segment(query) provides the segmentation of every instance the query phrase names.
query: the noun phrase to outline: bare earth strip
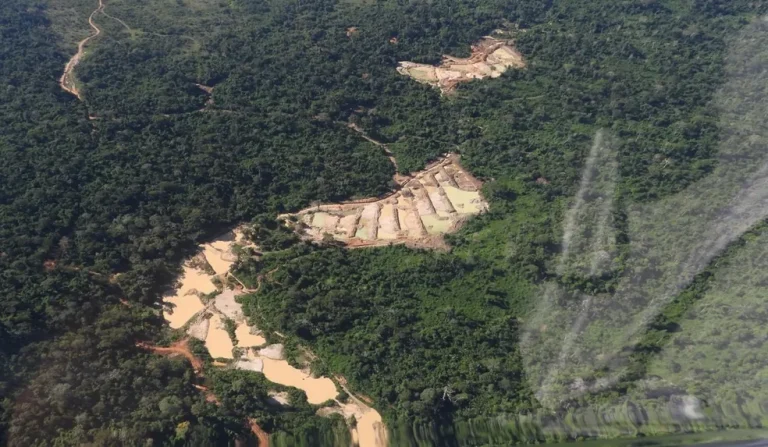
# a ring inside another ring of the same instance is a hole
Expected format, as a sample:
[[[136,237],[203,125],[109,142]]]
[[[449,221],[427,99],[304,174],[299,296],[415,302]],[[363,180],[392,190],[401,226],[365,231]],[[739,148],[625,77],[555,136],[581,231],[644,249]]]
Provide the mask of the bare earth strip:
[[[95,24],[94,19],[95,15],[103,11],[105,6],[103,0],[99,0],[98,8],[91,13],[88,20],[90,26],[94,31],[94,33],[79,42],[77,52],[68,62],[60,79],[60,86],[66,91],[74,95],[79,99],[82,100],[81,94],[77,88],[74,76],[74,69],[83,57],[86,44],[101,33],[101,29]]]

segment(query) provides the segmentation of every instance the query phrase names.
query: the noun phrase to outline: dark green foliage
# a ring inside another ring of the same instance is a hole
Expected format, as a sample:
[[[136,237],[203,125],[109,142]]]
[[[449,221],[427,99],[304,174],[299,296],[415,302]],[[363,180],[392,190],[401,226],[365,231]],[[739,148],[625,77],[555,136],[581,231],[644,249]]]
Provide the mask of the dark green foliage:
[[[15,399],[7,407],[8,427],[5,441],[12,446],[49,445],[55,443],[70,445],[89,443],[108,445],[117,443],[142,444],[147,439],[162,441],[174,439],[179,423],[209,431],[207,439],[225,441],[227,431],[241,429],[231,421],[218,415],[218,408],[204,401],[202,395],[191,386],[191,370],[183,363],[143,352],[134,346],[134,341],[142,331],[141,322],[148,320],[148,313],[139,314],[122,306],[111,306],[102,312],[97,323],[88,325],[50,341],[41,342],[23,349],[16,363],[17,377],[30,377],[28,381],[19,384]],[[186,436],[179,439],[179,445],[183,445]]]
[[[527,285],[510,270],[495,270],[487,263],[464,259],[455,255],[413,251],[400,247],[375,251],[329,248],[317,250],[301,246],[272,263],[269,255],[259,264],[244,263],[239,273],[246,275],[277,268],[268,281],[263,281],[259,294],[245,298],[246,305],[259,320],[259,325],[294,335],[309,343],[331,371],[339,372],[358,388],[395,414],[429,420],[438,419],[455,411],[465,414],[477,414],[493,410],[514,411],[522,402],[521,366],[516,354],[517,326],[515,319],[507,310],[517,308],[516,302]]]
[[[316,408],[307,403],[306,396],[303,392],[273,384],[265,379],[262,375],[237,370],[217,371],[213,370],[210,380],[214,385],[212,390],[221,401],[221,411],[236,415],[246,415],[256,419],[261,427],[279,439],[291,438],[297,443],[288,445],[326,446],[349,444],[349,435],[343,420],[338,418],[320,418],[315,416]],[[283,406],[270,398],[268,391],[288,391],[290,406]]]
[[[246,236],[252,241],[258,245],[259,249],[266,251],[277,251],[288,248],[293,245],[299,242],[299,238],[295,231],[277,219],[267,216],[259,216],[251,222],[247,230]]]
[[[218,445],[244,433],[243,417],[255,415],[269,422],[280,446],[345,442],[341,421],[311,417],[313,410],[296,396],[297,408],[285,413],[264,406],[264,381],[253,375],[229,373],[211,377],[224,408],[204,403],[185,364],[151,356],[136,349],[136,341],[168,339],[158,314],[160,297],[197,243],[235,223],[298,209],[313,202],[383,194],[389,189],[392,167],[378,149],[344,127],[352,121],[392,147],[403,171],[412,171],[443,152],[461,150],[467,168],[492,182],[485,188],[493,209],[450,239],[455,250],[438,254],[396,248],[351,252],[294,245],[295,238],[270,221],[260,221],[256,237],[266,248],[286,251],[240,267],[247,275],[278,265],[275,277],[252,302],[264,306],[263,326],[282,329],[314,346],[329,372],[345,374],[356,388],[372,395],[387,417],[406,416],[429,422],[524,410],[532,406],[517,355],[517,322],[531,304],[533,285],[550,274],[565,197],[573,193],[583,157],[597,128],[609,128],[622,142],[620,157],[623,201],[648,200],[679,190],[710,171],[717,128],[708,104],[723,75],[721,67],[726,38],[766,6],[760,1],[586,1],[542,2],[493,0],[381,1],[370,4],[239,0],[227,2],[109,1],[108,11],[130,24],[130,31],[103,15],[95,16],[104,29],[76,70],[86,101],[81,103],[56,85],[67,58],[54,31],[66,34],[66,44],[85,30],[86,5],[78,2],[79,21],[50,24],[45,2],[13,0],[0,3],[0,118],[0,412],[0,442],[15,445],[113,443],[116,429],[125,444]],[[471,42],[494,29],[516,24],[527,30],[515,37],[530,66],[496,80],[463,85],[454,99],[395,73],[398,60],[438,63],[441,54],[466,55]],[[680,315],[672,305],[654,331],[670,327]],[[682,307],[700,290],[693,288],[679,302]],[[348,39],[345,29],[356,25],[361,33]],[[656,347],[666,338],[651,334],[648,342]],[[194,83],[215,87],[211,98]]]

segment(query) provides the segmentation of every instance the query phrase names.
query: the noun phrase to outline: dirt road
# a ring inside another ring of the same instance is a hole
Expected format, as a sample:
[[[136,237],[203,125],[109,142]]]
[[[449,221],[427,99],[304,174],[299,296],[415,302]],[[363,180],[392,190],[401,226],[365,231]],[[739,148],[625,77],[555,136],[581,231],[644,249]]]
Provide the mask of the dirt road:
[[[66,91],[74,95],[82,101],[82,97],[81,94],[77,88],[74,75],[74,69],[83,57],[86,44],[101,33],[101,29],[95,24],[94,19],[95,15],[103,11],[105,7],[103,0],[99,0],[99,6],[90,15],[88,20],[90,26],[94,32],[89,36],[79,42],[77,52],[68,62],[60,79],[60,86]]]
[[[189,350],[188,339],[184,339],[168,347],[160,347],[143,342],[136,343],[137,347],[148,350],[156,354],[163,355],[171,355],[175,354],[183,356],[189,360],[197,377],[202,377],[203,362],[198,358]],[[252,418],[248,418],[247,425],[258,440],[259,447],[269,447],[269,436],[258,424],[256,420]],[[215,404],[220,405],[220,401],[207,387],[195,384],[195,388],[202,392],[205,396],[207,401]]]
[[[194,354],[189,350],[188,339],[184,339],[175,343],[169,347],[160,347],[141,342],[137,343],[135,346],[152,351],[154,353],[162,355],[169,355],[176,354],[184,356],[190,363],[198,376],[202,373],[203,364],[201,360],[194,356]]]
[[[257,438],[259,447],[269,447],[269,436],[258,424],[253,418],[248,418],[248,425],[252,432]]]
[[[391,151],[388,146],[376,140],[371,137],[358,125],[354,123],[350,123],[346,126],[360,134],[362,138],[383,149],[390,161],[393,165],[396,172],[399,172],[399,167],[393,153]]]

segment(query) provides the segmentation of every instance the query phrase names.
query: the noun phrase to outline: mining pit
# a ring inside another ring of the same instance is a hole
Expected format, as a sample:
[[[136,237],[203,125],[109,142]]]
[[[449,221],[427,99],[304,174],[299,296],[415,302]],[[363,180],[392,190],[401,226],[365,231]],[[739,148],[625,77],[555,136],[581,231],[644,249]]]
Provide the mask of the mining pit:
[[[482,183],[461,167],[458,154],[447,154],[424,170],[413,174],[398,190],[383,198],[314,206],[295,213],[278,216],[285,223],[292,226],[303,238],[319,242],[332,238],[352,248],[401,244],[425,248],[438,248],[444,245],[442,236],[458,229],[470,217],[488,210],[488,204],[482,196],[480,190]]]
[[[400,62],[397,71],[419,82],[431,85],[440,89],[442,93],[447,94],[453,92],[458,84],[476,79],[495,78],[500,77],[508,68],[523,69],[526,65],[523,55],[513,46],[511,42],[488,36],[471,46],[471,56],[467,58],[456,58],[445,54],[441,64],[437,66],[406,61]]]

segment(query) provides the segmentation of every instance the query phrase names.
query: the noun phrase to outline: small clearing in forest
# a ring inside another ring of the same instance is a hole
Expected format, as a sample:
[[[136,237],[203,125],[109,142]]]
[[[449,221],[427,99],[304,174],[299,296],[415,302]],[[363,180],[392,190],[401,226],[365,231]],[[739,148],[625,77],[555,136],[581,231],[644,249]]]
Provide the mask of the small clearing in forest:
[[[438,87],[444,93],[451,93],[459,83],[475,79],[496,78],[501,76],[509,67],[519,69],[524,68],[526,64],[522,55],[509,41],[502,40],[488,36],[471,46],[471,56],[467,58],[460,58],[444,55],[442,63],[438,66],[402,61],[397,69],[399,73],[410,77],[419,82]]]

